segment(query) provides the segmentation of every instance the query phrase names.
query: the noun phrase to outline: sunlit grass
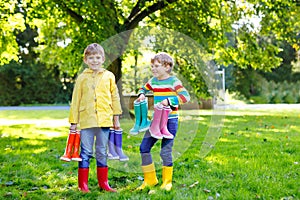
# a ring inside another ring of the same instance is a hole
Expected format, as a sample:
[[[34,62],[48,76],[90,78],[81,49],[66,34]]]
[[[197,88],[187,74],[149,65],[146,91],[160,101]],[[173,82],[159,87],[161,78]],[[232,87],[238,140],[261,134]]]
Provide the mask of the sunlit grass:
[[[222,133],[214,133],[219,136],[219,141],[205,158],[200,157],[199,153],[203,140],[212,120],[212,115],[217,113],[211,110],[189,111],[183,111],[179,126],[179,131],[175,141],[174,152],[174,166],[173,189],[170,193],[162,191],[157,187],[140,192],[135,191],[135,188],[141,184],[141,176],[139,146],[143,135],[131,136],[127,133],[133,125],[133,120],[122,119],[121,124],[124,131],[123,142],[123,150],[130,158],[130,162],[109,161],[110,172],[109,177],[110,184],[119,190],[117,194],[108,193],[99,190],[97,185],[95,165],[95,160],[92,158],[89,183],[91,194],[82,194],[77,191],[77,162],[64,163],[58,160],[63,153],[68,133],[67,111],[63,110],[47,111],[0,111],[0,156],[1,162],[0,169],[1,173],[0,184],[0,199],[209,199],[271,199],[299,199],[300,190],[299,177],[300,111],[294,110],[259,110],[255,111],[247,110],[225,110]],[[160,143],[156,143],[153,153],[158,178],[161,185],[161,163],[159,155]]]

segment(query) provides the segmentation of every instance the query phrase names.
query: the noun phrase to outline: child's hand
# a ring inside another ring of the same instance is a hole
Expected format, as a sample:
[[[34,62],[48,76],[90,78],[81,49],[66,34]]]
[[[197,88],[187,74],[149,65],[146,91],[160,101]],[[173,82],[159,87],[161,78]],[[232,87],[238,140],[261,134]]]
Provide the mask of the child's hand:
[[[141,102],[145,100],[145,95],[144,94],[140,94],[140,95],[137,99],[138,102]]]
[[[113,117],[113,127],[115,130],[119,130],[120,128],[119,115],[118,117],[117,115]]]
[[[169,104],[168,99],[163,99],[165,100],[161,101],[161,104],[165,106],[168,106]]]
[[[77,126],[77,124],[71,124],[70,127],[70,131],[72,132],[76,132]]]

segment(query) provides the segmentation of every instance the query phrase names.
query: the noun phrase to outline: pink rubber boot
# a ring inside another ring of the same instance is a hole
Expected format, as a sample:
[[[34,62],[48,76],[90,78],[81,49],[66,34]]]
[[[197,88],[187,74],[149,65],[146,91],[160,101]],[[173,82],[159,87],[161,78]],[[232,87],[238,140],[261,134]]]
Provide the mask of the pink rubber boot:
[[[153,119],[150,126],[149,131],[152,137],[156,138],[157,139],[162,139],[163,137],[163,136],[160,130],[160,125],[162,113],[162,107],[164,107],[160,104],[158,104],[154,106],[154,110]]]
[[[167,128],[168,116],[171,111],[172,111],[169,106],[164,106],[162,112],[161,118],[160,129],[161,134],[162,132],[163,137],[169,139],[173,139],[174,137],[168,130]]]

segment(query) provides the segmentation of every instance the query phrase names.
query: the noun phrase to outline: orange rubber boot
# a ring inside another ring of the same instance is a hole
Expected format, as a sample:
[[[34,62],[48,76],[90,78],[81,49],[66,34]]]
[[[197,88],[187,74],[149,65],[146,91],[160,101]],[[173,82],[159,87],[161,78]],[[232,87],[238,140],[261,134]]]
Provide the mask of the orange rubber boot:
[[[61,158],[60,156],[60,160],[64,161],[69,162],[71,161],[71,157],[74,141],[75,137],[75,133],[74,132],[70,132],[68,136],[67,142],[64,155]]]
[[[78,131],[76,131],[74,145],[74,151],[71,157],[71,160],[74,161],[82,161],[82,159],[79,154],[80,140],[80,132]]]

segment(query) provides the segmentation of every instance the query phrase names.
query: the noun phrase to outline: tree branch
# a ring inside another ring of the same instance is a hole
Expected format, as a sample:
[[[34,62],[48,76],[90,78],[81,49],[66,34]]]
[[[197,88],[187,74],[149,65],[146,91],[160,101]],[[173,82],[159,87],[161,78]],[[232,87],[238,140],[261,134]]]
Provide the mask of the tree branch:
[[[128,21],[132,21],[130,20],[140,12],[142,7],[144,7],[146,1],[144,0],[139,0],[136,4],[134,8],[132,10],[128,18]]]
[[[140,2],[144,4],[143,5],[144,7],[145,3],[144,1],[139,1],[135,7],[133,9],[130,15],[130,18],[125,22],[124,27],[125,25],[125,30],[128,30],[133,29],[137,27],[139,22],[143,20],[144,18],[153,13],[166,7],[170,4],[175,2],[178,0],[162,0],[146,8],[142,11],[140,10],[143,10],[139,7]]]
[[[78,14],[74,11],[67,7],[67,6],[64,2],[57,0],[55,0],[56,3],[61,6],[62,9],[73,18],[76,22],[76,23],[81,24],[83,22],[83,18],[82,16]]]

